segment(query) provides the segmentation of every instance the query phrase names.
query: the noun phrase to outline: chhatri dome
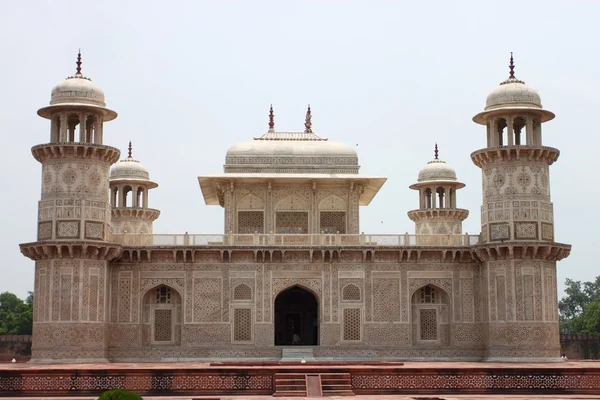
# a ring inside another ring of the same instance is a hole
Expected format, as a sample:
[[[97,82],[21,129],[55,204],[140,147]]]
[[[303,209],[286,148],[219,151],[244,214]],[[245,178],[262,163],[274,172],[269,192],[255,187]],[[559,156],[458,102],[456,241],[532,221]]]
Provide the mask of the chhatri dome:
[[[132,157],[132,145],[130,140],[128,150],[128,158],[121,160],[112,167],[110,173],[110,182],[121,181],[146,181],[153,187],[159,186],[150,181],[150,176],[146,167],[137,160]]]
[[[265,172],[276,169],[290,169],[285,172],[321,172],[325,169],[330,172],[358,173],[358,156],[355,148],[342,143],[330,141],[326,138],[319,137],[312,131],[312,113],[309,105],[306,114],[304,132],[275,132],[274,113],[271,105],[269,116],[269,129],[265,134],[252,140],[235,144],[228,149],[226,156],[225,172]]]
[[[419,171],[417,184],[411,185],[411,189],[420,185],[433,182],[455,182],[457,181],[456,172],[452,166],[444,161],[439,159],[439,155],[437,143],[435,143],[434,160],[430,161]],[[463,188],[464,184],[456,182],[458,183],[457,188]]]
[[[484,116],[494,111],[511,109],[514,110],[534,110],[541,111],[542,115],[541,121],[545,122],[554,118],[554,113],[543,109],[540,96],[537,90],[525,84],[525,82],[516,78],[514,72],[514,60],[511,52],[509,67],[510,73],[508,78],[502,82],[487,95],[486,102],[485,111],[478,114],[473,118],[474,122],[481,124],[486,124]]]
[[[76,64],[77,64],[76,74],[68,77],[53,88],[51,95],[50,106],[42,108],[38,111],[38,115],[49,119],[54,112],[64,108],[75,106],[82,106],[89,107],[95,110],[101,110],[104,115],[103,120],[108,121],[115,119],[117,117],[117,113],[106,108],[104,91],[89,78],[83,75],[81,71],[81,53],[79,52]]]

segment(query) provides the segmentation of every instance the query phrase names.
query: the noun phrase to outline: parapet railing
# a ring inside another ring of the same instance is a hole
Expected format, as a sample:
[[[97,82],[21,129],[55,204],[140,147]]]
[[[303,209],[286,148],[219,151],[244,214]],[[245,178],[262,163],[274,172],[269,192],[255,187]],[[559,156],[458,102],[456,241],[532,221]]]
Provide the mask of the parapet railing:
[[[394,246],[470,246],[479,243],[479,235],[460,234],[434,235],[393,234],[248,234],[127,234],[112,234],[112,241],[126,246],[262,246],[335,246],[339,247],[350,246],[381,246],[385,247]]]

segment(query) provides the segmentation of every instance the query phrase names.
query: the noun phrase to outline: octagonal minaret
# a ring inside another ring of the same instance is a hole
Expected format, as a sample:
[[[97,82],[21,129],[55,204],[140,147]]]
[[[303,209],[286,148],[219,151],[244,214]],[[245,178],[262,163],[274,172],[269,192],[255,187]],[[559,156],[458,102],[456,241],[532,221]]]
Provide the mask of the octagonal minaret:
[[[408,217],[415,222],[415,232],[420,245],[435,238],[426,235],[462,234],[462,221],[468,217],[468,210],[457,208],[456,191],[466,186],[465,184],[457,181],[455,170],[449,164],[439,159],[438,147],[436,142],[434,153],[434,159],[421,169],[418,176],[418,182],[410,186],[410,189],[419,190],[419,209],[408,211]]]
[[[116,118],[117,114],[106,107],[103,91],[81,72],[81,55],[78,54],[76,73],[58,84],[52,91],[50,105],[39,110],[38,115],[51,121],[49,142],[32,147],[33,157],[42,164],[42,191],[38,209],[38,227],[37,242],[20,244],[21,253],[35,261],[35,298],[33,318],[33,335],[32,362],[83,362],[107,360],[107,304],[109,261],[119,256],[122,251],[121,246],[110,242],[111,209],[108,196],[110,166],[119,159],[119,149],[103,145],[103,124]]]
[[[559,150],[542,144],[542,124],[553,119],[555,114],[542,108],[540,96],[537,91],[515,77],[512,53],[509,77],[487,96],[485,109],[473,118],[474,122],[486,126],[487,147],[471,153],[472,160],[482,171],[481,243],[474,248],[482,264],[482,289],[484,328],[483,337],[487,338],[486,359],[492,361],[512,360],[549,361],[559,360],[560,346],[558,324],[556,276],[556,262],[569,254],[571,246],[555,242],[553,207],[550,197],[549,168],[558,158]]]
[[[112,213],[111,229],[113,234],[151,234],[153,230],[153,222],[160,216],[160,211],[148,207],[149,202],[148,197],[149,190],[158,187],[158,184],[150,180],[149,172],[141,163],[132,157],[132,145],[129,141],[128,157],[120,161],[112,167],[110,175],[110,185]]]

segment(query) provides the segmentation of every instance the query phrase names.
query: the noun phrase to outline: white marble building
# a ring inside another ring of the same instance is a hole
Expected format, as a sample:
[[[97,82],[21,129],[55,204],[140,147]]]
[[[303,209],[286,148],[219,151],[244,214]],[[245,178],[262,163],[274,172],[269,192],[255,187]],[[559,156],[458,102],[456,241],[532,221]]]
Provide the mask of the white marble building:
[[[451,166],[436,157],[422,168],[412,189],[418,191],[419,208],[407,213],[415,223],[415,234],[368,235],[360,232],[359,207],[368,205],[387,179],[360,174],[356,148],[314,134],[309,107],[303,132],[276,132],[272,109],[267,133],[229,148],[223,173],[198,177],[206,204],[224,207],[224,234],[155,235],[151,226],[161,212],[150,207],[149,190],[158,187],[145,167],[130,155],[119,162],[120,150],[104,144],[104,124],[118,115],[106,107],[103,91],[81,72],[80,58],[76,74],[61,82],[52,91],[50,104],[37,112],[50,121],[49,142],[32,147],[33,156],[42,164],[42,195],[39,204],[37,241],[20,245],[22,253],[35,261],[35,289],[33,362],[85,361],[246,359],[279,360],[286,349],[315,359],[346,359],[559,360],[559,347],[556,276],[556,262],[569,254],[571,246],[554,242],[553,208],[549,188],[549,166],[558,159],[559,150],[542,145],[542,125],[555,115],[542,108],[539,94],[514,76],[511,57],[510,76],[487,96],[485,109],[473,118],[487,135],[487,147],[472,152],[471,159],[482,171],[481,235],[464,235],[461,224],[470,212],[459,207],[458,190],[464,187]]]

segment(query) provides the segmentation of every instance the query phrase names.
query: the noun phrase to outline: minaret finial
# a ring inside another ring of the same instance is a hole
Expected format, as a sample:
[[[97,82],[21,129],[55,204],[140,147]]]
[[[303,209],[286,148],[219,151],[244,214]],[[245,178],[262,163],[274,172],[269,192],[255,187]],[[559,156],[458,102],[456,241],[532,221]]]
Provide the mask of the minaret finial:
[[[270,107],[269,118],[269,131],[274,131],[274,116],[273,107],[271,103]]]
[[[435,143],[434,152],[435,160],[438,160],[438,156],[439,152],[438,150],[438,146],[437,142]]]
[[[305,121],[305,133],[312,133],[312,124],[311,120],[312,118],[310,105],[308,105]]]
[[[82,65],[81,57],[81,53],[79,48],[78,53],[77,60],[76,65],[77,63],[76,75],[81,75],[81,63]]]
[[[513,52],[511,52],[510,63],[509,65],[510,71],[509,79],[515,79],[514,71],[514,67]]]
[[[132,143],[130,139],[128,149],[128,158],[132,158]]]

